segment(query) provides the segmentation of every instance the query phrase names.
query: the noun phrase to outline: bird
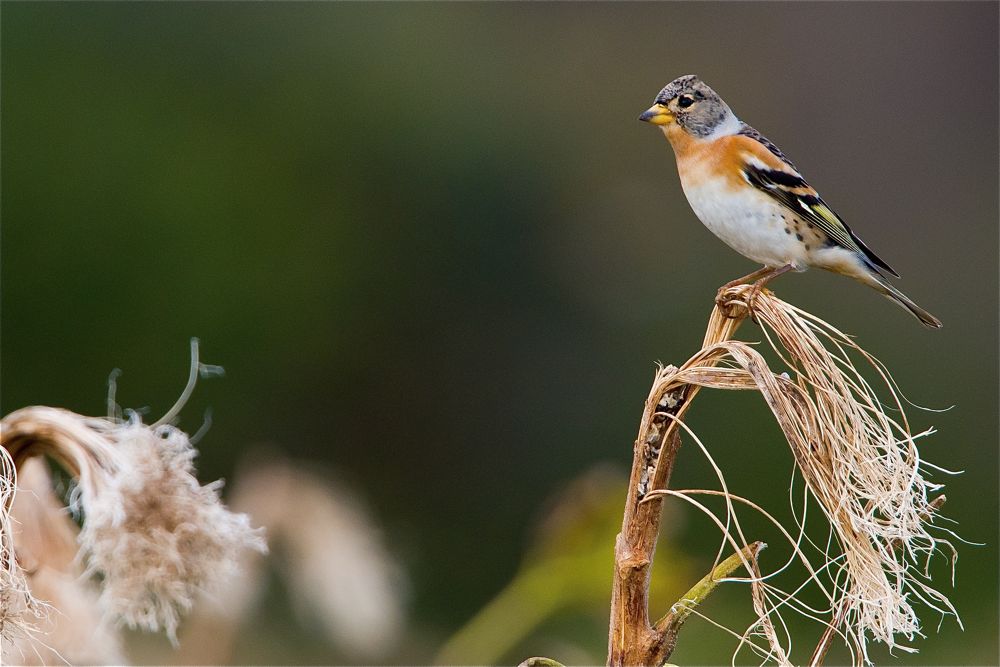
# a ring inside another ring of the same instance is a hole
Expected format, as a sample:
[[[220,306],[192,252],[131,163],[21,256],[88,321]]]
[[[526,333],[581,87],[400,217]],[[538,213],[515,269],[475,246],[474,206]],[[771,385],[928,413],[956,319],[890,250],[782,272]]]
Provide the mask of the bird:
[[[759,270],[729,283],[724,288],[753,281],[757,290],[777,276],[790,271],[800,272],[814,266],[847,276],[874,289],[903,308],[929,328],[941,328],[941,321],[915,303],[890,283],[887,275],[900,276],[867,246],[826,203],[778,147],[735,115],[725,101],[696,75],[684,75],[667,84],[656,96],[653,105],[639,116],[639,120],[659,126],[674,150],[682,189],[694,213],[708,229],[738,253],[764,266]]]

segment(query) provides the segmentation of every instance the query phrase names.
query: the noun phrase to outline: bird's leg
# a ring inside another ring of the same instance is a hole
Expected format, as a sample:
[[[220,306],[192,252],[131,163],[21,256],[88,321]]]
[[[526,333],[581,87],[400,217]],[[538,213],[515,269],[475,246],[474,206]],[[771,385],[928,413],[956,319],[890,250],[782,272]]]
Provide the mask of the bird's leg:
[[[761,277],[753,284],[758,290],[775,278],[794,269],[794,265],[790,263],[777,268],[772,268],[762,272]]]
[[[781,267],[770,268],[759,277],[753,284],[747,296],[746,301],[747,305],[752,305],[753,302],[763,289],[765,285],[775,278],[794,269],[794,265],[787,264]]]
[[[726,306],[726,300],[724,296],[725,292],[733,287],[760,279],[761,280],[765,279],[768,275],[776,270],[774,267],[765,266],[745,276],[744,276],[728,282],[718,289],[716,300],[716,304],[721,307]]]
[[[723,285],[720,289],[720,293],[738,285],[754,281],[761,278],[769,273],[776,270],[774,267],[764,266],[762,268],[744,276],[728,282]]]

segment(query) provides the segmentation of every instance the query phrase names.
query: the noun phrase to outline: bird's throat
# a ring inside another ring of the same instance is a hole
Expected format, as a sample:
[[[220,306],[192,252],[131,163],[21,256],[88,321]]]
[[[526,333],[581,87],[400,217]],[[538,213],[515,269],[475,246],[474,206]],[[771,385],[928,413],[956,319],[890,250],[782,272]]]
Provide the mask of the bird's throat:
[[[694,148],[696,143],[703,140],[698,139],[686,131],[678,124],[675,122],[665,126],[661,126],[661,130],[678,156],[682,155]]]

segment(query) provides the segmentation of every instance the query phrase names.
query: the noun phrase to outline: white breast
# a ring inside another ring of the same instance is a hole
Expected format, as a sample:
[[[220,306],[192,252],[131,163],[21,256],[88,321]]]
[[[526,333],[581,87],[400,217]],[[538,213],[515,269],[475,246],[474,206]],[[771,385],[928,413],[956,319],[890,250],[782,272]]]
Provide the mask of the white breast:
[[[782,266],[790,264],[803,269],[808,263],[804,244],[797,239],[793,226],[793,214],[765,194],[750,187],[734,189],[724,179],[698,178],[695,184],[682,177],[682,187],[693,210],[706,227],[733,249],[753,261],[770,266]]]

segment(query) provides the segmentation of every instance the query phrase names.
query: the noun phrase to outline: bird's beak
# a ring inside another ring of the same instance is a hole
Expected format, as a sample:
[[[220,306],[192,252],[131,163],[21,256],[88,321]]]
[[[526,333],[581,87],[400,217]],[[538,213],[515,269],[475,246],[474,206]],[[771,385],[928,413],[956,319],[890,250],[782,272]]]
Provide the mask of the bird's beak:
[[[648,122],[657,125],[665,125],[675,120],[673,115],[663,104],[655,104],[640,115],[637,120]]]

